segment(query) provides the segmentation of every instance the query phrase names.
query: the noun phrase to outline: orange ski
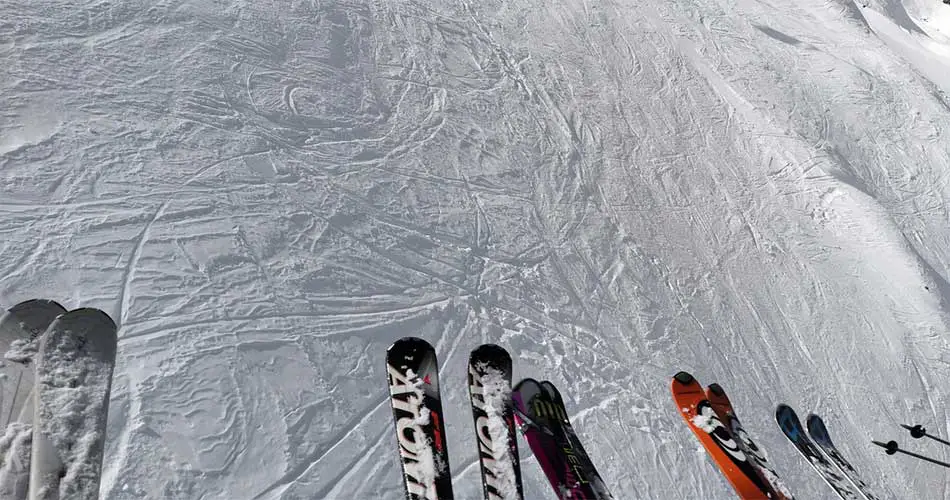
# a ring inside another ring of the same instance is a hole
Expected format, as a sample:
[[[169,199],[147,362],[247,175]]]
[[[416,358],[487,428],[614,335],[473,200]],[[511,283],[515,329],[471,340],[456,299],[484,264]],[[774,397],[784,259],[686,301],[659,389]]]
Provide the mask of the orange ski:
[[[673,378],[671,385],[672,394],[681,415],[723,474],[729,481],[742,499],[775,499],[780,498],[763,479],[748,458],[730,432],[718,418],[701,385],[688,372],[679,372]]]
[[[757,470],[761,478],[770,485],[776,496],[774,498],[782,500],[792,500],[793,496],[788,490],[768,463],[763,451],[754,442],[742,426],[727,395],[722,387],[715,383],[707,387],[705,394],[720,421],[731,433],[739,447],[746,455],[747,459]]]

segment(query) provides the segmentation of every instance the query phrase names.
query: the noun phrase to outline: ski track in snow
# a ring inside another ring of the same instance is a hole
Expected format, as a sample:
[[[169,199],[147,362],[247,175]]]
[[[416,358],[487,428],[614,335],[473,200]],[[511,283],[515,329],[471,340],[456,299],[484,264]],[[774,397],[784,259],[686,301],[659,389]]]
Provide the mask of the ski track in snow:
[[[946,477],[872,449],[869,439],[899,436],[898,423],[925,423],[946,435],[950,349],[946,335],[950,302],[950,135],[950,7],[927,0],[762,0],[438,2],[136,1],[66,4],[43,0],[3,4],[0,38],[6,69],[0,76],[0,299],[8,306],[32,296],[103,309],[121,323],[101,498],[402,498],[398,459],[386,397],[384,350],[400,336],[421,335],[438,349],[448,444],[457,498],[479,497],[477,456],[465,381],[467,353],[482,342],[496,342],[513,353],[515,376],[552,380],[561,388],[585,446],[616,498],[727,498],[733,494],[679,418],[668,392],[669,377],[681,368],[727,389],[744,424],[797,498],[823,498],[830,493],[773,425],[772,412],[778,402],[823,415],[837,444],[874,490],[886,497],[948,498]],[[527,498],[550,497],[550,487],[524,442],[520,443]],[[929,447],[925,452],[948,460],[948,451]]]

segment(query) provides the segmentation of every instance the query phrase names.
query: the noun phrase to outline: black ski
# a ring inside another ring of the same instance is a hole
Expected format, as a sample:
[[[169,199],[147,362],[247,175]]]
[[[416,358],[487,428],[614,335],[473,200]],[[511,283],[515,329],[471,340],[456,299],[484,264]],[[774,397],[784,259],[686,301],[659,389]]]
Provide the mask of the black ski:
[[[612,497],[604,482],[595,468],[589,454],[585,450],[581,441],[570,421],[563,398],[560,392],[552,382],[545,380],[540,383],[542,388],[554,402],[557,408],[556,413],[561,416],[561,425],[572,446],[574,446],[591,471],[591,481],[598,496],[597,498],[608,499]]]
[[[825,454],[828,458],[839,470],[867,500],[880,500],[859,476],[857,472],[851,464],[840,453],[832,441],[828,432],[821,418],[814,414],[810,414],[806,420],[808,432],[812,439]]]
[[[472,351],[469,361],[468,374],[469,391],[478,445],[484,500],[509,499],[520,500],[524,497],[511,399],[512,360],[506,350],[494,344],[485,344]]]
[[[453,498],[449,460],[445,434],[439,384],[438,364],[434,348],[422,338],[406,337],[395,342],[387,351],[387,372],[397,439],[402,466],[407,500],[448,500]]]
[[[805,430],[793,409],[781,403],[776,409],[776,421],[786,437],[795,447],[820,476],[836,493],[839,497],[845,500],[860,500],[859,496],[852,491],[846,479],[836,471],[834,466],[824,457],[819,449],[808,437]]]
[[[552,394],[540,383],[531,378],[522,380],[514,389],[512,398],[515,405],[515,415],[520,428],[559,499],[612,499],[606,487],[584,450],[577,446],[578,440],[572,429],[562,402],[558,402]]]

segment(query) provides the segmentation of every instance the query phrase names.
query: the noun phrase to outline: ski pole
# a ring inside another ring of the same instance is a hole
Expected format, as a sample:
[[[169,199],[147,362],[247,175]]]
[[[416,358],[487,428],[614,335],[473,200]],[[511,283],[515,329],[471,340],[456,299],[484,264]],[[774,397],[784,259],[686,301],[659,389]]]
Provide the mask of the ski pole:
[[[901,424],[902,427],[908,430],[913,438],[918,439],[923,437],[927,437],[938,442],[947,446],[950,446],[950,442],[928,433],[925,428],[920,425],[909,426],[905,424]]]
[[[905,450],[900,448],[897,442],[892,440],[887,443],[872,440],[872,443],[886,449],[885,450],[888,455],[892,455],[898,452],[938,465],[948,468],[950,468],[950,463],[941,461],[925,456]]]

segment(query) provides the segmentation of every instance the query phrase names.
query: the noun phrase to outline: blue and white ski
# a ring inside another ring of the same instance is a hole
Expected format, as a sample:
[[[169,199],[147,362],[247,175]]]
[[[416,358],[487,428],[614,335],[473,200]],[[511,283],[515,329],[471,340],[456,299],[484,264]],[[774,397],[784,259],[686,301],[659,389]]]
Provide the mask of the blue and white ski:
[[[860,500],[860,496],[853,491],[847,481],[823,455],[809,437],[793,409],[781,403],[776,409],[776,421],[788,440],[793,444],[803,457],[816,471],[820,476],[835,492],[842,500]]]
[[[851,464],[841,454],[833,443],[821,418],[814,414],[810,414],[806,420],[808,432],[812,439],[825,454],[831,463],[833,463],[838,469],[854,486],[866,500],[879,500],[879,498],[872,492],[868,486],[859,476],[857,472]]]

